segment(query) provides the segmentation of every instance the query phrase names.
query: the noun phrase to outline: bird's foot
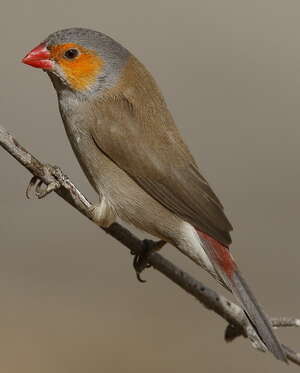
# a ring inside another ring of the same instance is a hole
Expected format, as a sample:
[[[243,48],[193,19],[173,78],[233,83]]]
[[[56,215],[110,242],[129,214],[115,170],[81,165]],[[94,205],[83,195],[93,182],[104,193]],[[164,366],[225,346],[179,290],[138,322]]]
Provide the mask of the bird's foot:
[[[63,182],[66,178],[61,169],[57,166],[45,165],[44,168],[44,173],[50,177],[54,180],[48,184],[46,184],[36,176],[33,176],[26,190],[26,196],[28,199],[35,198],[41,199],[45,197],[50,193],[60,188]]]
[[[147,282],[140,277],[140,276],[144,269],[152,266],[148,262],[149,256],[151,256],[153,252],[160,250],[166,243],[166,242],[162,240],[158,241],[154,241],[146,239],[144,240],[143,241],[143,247],[142,251],[138,254],[131,252],[134,256],[133,265],[136,272],[136,274],[138,281],[143,282],[141,283]]]

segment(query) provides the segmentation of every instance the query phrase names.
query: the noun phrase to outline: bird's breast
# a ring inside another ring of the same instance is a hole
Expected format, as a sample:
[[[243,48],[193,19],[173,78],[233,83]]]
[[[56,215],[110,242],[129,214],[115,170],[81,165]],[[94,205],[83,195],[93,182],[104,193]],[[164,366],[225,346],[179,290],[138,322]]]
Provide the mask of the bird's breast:
[[[74,101],[71,99],[61,99],[59,102],[59,108],[66,132],[73,150],[79,162],[81,167],[94,189],[101,194],[105,194],[105,185],[107,182],[109,171],[109,163],[103,153],[99,150],[94,141],[91,134],[90,129],[93,119],[89,111],[87,104]]]

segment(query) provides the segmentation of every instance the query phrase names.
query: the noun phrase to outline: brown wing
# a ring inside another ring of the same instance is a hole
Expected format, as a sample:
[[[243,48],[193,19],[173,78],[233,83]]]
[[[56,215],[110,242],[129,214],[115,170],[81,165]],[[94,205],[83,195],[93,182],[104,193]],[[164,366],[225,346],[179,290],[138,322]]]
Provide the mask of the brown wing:
[[[167,208],[184,220],[189,222],[196,228],[210,235],[227,246],[231,243],[230,232],[232,228],[223,211],[222,205],[204,178],[200,173],[195,162],[183,141],[173,121],[154,122],[146,116],[146,121],[142,121],[125,99],[123,102],[113,100],[97,108],[101,114],[97,118],[92,129],[92,135],[97,146],[115,163],[149,194]]]

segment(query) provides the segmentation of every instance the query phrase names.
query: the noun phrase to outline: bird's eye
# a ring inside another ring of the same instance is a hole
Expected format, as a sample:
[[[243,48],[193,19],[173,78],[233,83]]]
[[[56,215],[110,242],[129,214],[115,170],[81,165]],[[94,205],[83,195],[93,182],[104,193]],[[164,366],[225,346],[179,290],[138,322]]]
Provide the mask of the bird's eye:
[[[79,55],[79,51],[76,49],[75,49],[71,48],[73,49],[69,49],[64,53],[64,57],[70,60],[74,59]]]

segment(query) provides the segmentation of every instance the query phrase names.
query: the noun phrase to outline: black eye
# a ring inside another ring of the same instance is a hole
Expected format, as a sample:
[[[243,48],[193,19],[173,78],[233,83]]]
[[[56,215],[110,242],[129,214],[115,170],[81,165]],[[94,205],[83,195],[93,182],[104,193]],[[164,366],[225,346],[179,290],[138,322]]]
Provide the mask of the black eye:
[[[74,48],[67,50],[64,54],[65,58],[70,59],[70,60],[74,59],[79,55],[79,51],[76,49],[72,49]]]

